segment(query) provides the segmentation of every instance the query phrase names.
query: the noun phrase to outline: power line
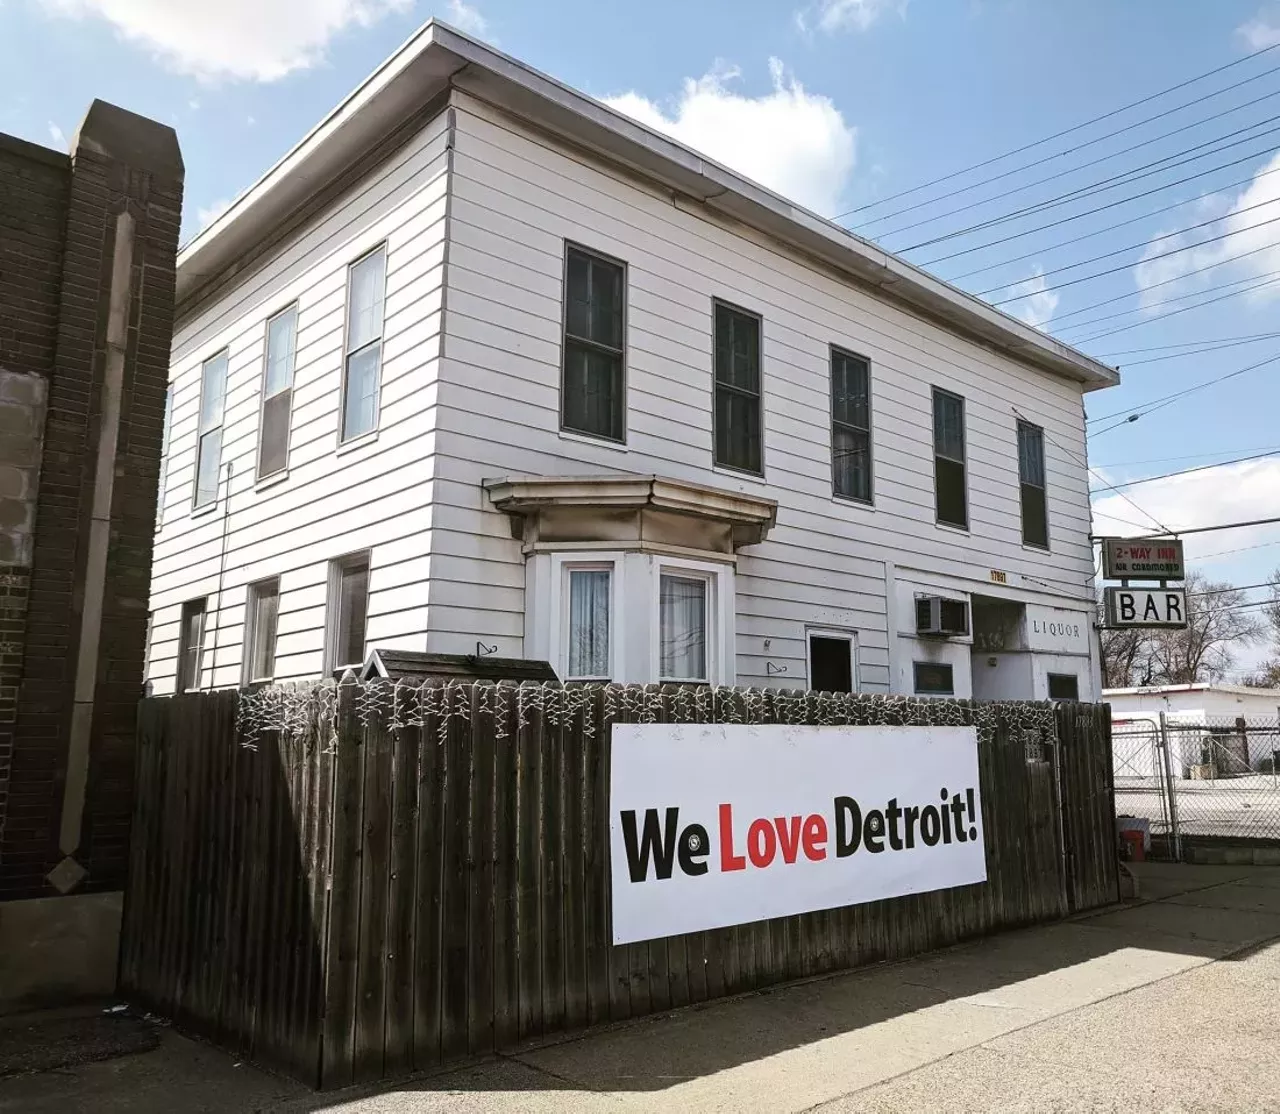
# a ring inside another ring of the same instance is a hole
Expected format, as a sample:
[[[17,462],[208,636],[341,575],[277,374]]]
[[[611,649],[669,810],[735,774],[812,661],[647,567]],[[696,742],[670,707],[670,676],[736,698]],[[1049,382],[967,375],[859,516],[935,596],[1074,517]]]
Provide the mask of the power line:
[[[1280,275],[1280,272],[1268,272],[1264,277],[1265,281],[1259,282],[1252,286],[1242,288],[1195,304],[1152,316],[1146,319],[1126,325],[1067,342],[1075,346],[1091,343],[1096,340],[1145,325],[1159,321],[1212,304],[1271,285],[1280,279],[1272,276]],[[1067,327],[1070,329],[1082,327],[1089,323],[1098,323],[1100,319],[1096,319],[1092,322],[1082,322]],[[1123,316],[1127,315],[1123,313],[1111,316]],[[1208,289],[1220,289],[1223,287],[1216,287]],[[1175,301],[1180,299],[1170,299]]]
[[[1267,76],[1279,70],[1278,66],[1178,108],[1167,110],[1105,135],[994,176],[870,219],[854,227],[860,229],[877,222],[908,213],[1009,177],[1133,130],[1143,125]],[[1078,172],[1172,137],[1253,106],[1280,94],[1280,90],[1275,90],[1259,97],[1108,154],[1047,176],[930,219],[934,219],[1003,198],[1044,183]],[[1269,121],[1261,121],[1256,127]]]
[[[1153,362],[1161,362],[1167,360],[1201,355],[1255,343],[1267,339],[1272,339],[1280,337],[1279,333],[1263,334],[1258,337],[1193,349],[1193,350],[1153,357],[1140,360],[1124,361],[1121,366],[1127,369]]]
[[[1087,470],[1093,477],[1103,483],[1106,490],[1112,490],[1145,517],[1156,524],[1163,530],[1169,530],[1160,520],[1140,506],[1130,497],[1110,484],[1082,458],[1069,448],[1061,444],[1046,431],[1042,430],[1043,437],[1049,441]],[[1019,411],[1014,405],[1011,409],[1017,418],[1025,422],[1029,422],[1028,418]]]
[[[1197,561],[1203,561],[1222,556],[1229,556],[1244,552],[1267,548],[1272,548],[1280,545],[1280,540],[1262,543],[1254,545],[1233,548],[1214,552],[1202,555],[1196,558]]]
[[[1099,302],[1092,302],[1085,306],[1080,306],[1078,310],[1072,310],[1063,314],[1057,314],[1036,323],[1036,329],[1042,329],[1053,321],[1063,321],[1078,314],[1086,314],[1090,310],[1100,310],[1104,306],[1114,305],[1136,295],[1143,295],[1174,283],[1179,283],[1218,266],[1224,266],[1230,262],[1238,262],[1262,251],[1271,251],[1280,246],[1280,241],[1271,239],[1259,247],[1252,247],[1235,255],[1226,256],[1225,259],[1216,260],[1166,279],[1162,279],[1157,283],[1153,283],[1148,287],[1144,287],[1138,291],[1126,291],[1121,295],[1116,295],[1109,298],[1104,298]],[[1237,286],[1244,282],[1252,282],[1249,278],[1231,280],[1229,283],[1223,283],[1215,287],[1207,287],[1199,291],[1190,291],[1184,295],[1179,295],[1164,302],[1150,302],[1145,306],[1138,306],[1131,310],[1125,310],[1115,314],[1111,314],[1112,318],[1122,318],[1127,314],[1135,314],[1172,302],[1182,301],[1186,298],[1192,298],[1217,289],[1225,289],[1230,286]],[[1103,271],[1103,274],[1114,274],[1118,271],[1129,270],[1130,266],[1138,266],[1144,262],[1152,261],[1144,259],[1137,264],[1126,264],[1108,271]],[[1280,270],[1268,271],[1268,274],[1280,274]],[[1005,302],[992,302],[992,305],[1002,306]],[[1046,287],[1048,292],[1058,287]],[[1161,358],[1169,361],[1172,357],[1166,356]],[[1107,318],[1093,318],[1098,322]],[[1085,321],[1075,321],[1079,325],[1083,325]],[[1073,329],[1076,325],[1068,325],[1067,329]],[[1139,365],[1149,361],[1139,360]],[[1275,219],[1280,221],[1280,215]],[[1063,285],[1070,286],[1070,282]],[[1161,256],[1152,256],[1156,259]],[[1092,278],[1098,278],[1097,274]],[[1083,278],[1078,282],[1084,282]]]
[[[1150,346],[1126,350],[1120,350],[1103,354],[1100,358],[1109,359],[1128,354],[1135,354],[1201,345],[1220,344],[1268,339],[1280,336],[1280,331],[1270,333],[1252,334],[1241,337],[1217,338],[1204,338],[1193,341],[1187,341],[1155,346]]]
[[[993,240],[919,263],[920,267],[931,267],[938,263],[971,254],[1065,224],[1151,195],[1165,189],[1204,177],[1224,167],[1220,166],[1175,182],[1148,190],[1131,197],[1112,202]],[[1041,252],[1051,250],[1090,238],[1200,200],[1202,195],[1197,195],[1154,210],[1148,210],[1136,217],[1090,233],[1040,249]],[[1274,169],[1261,171],[1218,187],[1219,191],[1250,184],[1271,174],[1280,173],[1280,166]],[[1034,252],[992,265],[996,267],[1038,254]],[[1238,161],[1247,162],[1249,157]]]
[[[1280,43],[1262,48],[1233,61],[1085,121],[1051,135],[903,191],[898,192],[838,215],[836,220],[942,183],[1063,137],[1142,105],[1242,64],[1270,51]]]
[[[1214,595],[1220,595],[1232,592],[1243,592],[1265,588],[1273,588],[1278,586],[1275,582],[1270,581],[1256,584],[1230,586],[1193,593],[1188,593],[1188,598],[1195,598]],[[1277,602],[1273,601],[1254,601],[1268,604]]]
[[[1280,523],[1280,516],[1268,518],[1185,528],[1174,531],[1166,527],[1164,534],[1145,535],[1143,539],[1134,540],[1156,539],[1167,536],[1172,537],[1183,537],[1187,535],[1234,529],[1250,528]]]
[[[1175,162],[1140,174],[1136,174],[1127,181],[1112,182],[1097,188],[1085,187],[1067,194],[1028,206],[988,220],[908,246],[891,249],[899,255],[964,236],[1029,215],[1034,215],[1073,201],[1082,200],[1093,193],[1102,193],[1174,168],[1182,164]],[[1070,220],[1089,215],[1205,177],[1218,171],[1242,164],[1274,153],[1275,148],[1266,148],[1174,181],[1165,183],[1135,195],[1115,201],[1075,215]],[[1195,161],[1221,151],[1202,153],[1186,161]],[[1236,142],[1221,150],[1240,144]],[[921,266],[932,265],[924,262]]]
[[[1216,136],[1195,145],[1112,175],[1085,186],[1081,186],[1043,202],[1036,202],[1031,208],[1083,194],[1098,192],[1112,183],[1123,184],[1212,155],[1272,134],[1277,129],[1271,129],[1252,135],[1244,135],[1280,119],[1280,115],[1275,115],[1247,126]],[[1001,193],[977,200],[887,231],[876,237],[877,241],[890,236],[990,204],[1018,194],[1128,153],[1124,151],[1067,169]],[[1225,145],[1223,141],[1236,136],[1244,137]],[[1190,156],[1194,151],[1201,151],[1200,155]],[[1214,144],[1224,144],[1215,148]]]
[[[1190,459],[1201,459],[1211,456],[1217,456],[1233,450],[1224,449],[1215,451],[1160,458],[1150,458],[1094,465],[1100,469],[1125,467],[1145,464],[1166,463]],[[1280,452],[1280,444],[1271,446],[1254,447],[1246,451],[1255,452],[1266,452],[1275,451]]]
[[[1270,199],[1185,228],[1177,229],[1083,260],[1044,271],[977,292],[975,296],[982,297],[1083,266],[1154,245],[1195,230],[1229,219],[1247,211],[1266,206],[1277,206],[1277,199]],[[1148,263],[1215,242],[1280,221],[1280,215],[1169,250],[1154,256],[1145,257],[1138,263]],[[1055,290],[1127,269],[1135,264],[1125,265],[1046,287],[1050,290]],[[998,306],[1032,295],[1019,295],[992,303]]]
[[[1168,479],[1251,461],[1273,457],[1280,454],[1280,450],[1273,450],[1233,459],[1162,474],[1144,477],[1140,479],[1120,483],[1112,486],[1111,490],[1115,491],[1126,488],[1160,480]]]
[[[1144,416],[1171,404],[1177,400],[1248,372],[1280,360],[1280,353],[1266,359],[1192,386],[1148,403],[1142,404],[1122,420],[1088,435],[1095,437],[1135,421]]]

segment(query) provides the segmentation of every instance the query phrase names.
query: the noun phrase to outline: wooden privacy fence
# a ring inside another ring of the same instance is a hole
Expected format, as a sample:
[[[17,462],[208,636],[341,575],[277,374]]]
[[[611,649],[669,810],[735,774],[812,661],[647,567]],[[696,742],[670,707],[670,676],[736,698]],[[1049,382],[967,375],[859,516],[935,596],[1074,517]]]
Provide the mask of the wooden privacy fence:
[[[818,973],[918,953],[1001,928],[1042,921],[1117,899],[1108,716],[1104,707],[994,704],[729,689],[461,684],[413,688],[378,682],[151,699],[142,703],[131,868],[121,945],[121,986],[130,998],[251,1057],[324,1087],[393,1076],[547,1035],[693,1003]],[[611,945],[608,807],[609,728],[612,723],[657,721],[816,724],[975,724],[978,728],[987,883],[621,946]]]

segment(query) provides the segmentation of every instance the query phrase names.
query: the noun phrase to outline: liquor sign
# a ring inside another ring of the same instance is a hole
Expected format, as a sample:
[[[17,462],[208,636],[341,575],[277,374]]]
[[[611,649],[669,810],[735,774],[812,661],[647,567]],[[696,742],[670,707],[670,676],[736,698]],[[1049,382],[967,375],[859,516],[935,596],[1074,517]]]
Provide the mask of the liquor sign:
[[[982,882],[987,878],[976,728],[959,726],[824,727],[781,725],[672,724],[614,724],[611,735],[610,820],[613,943],[620,944]]]
[[[1158,589],[1135,589],[1110,586],[1104,589],[1104,606],[1107,626],[1111,628],[1184,628],[1188,626],[1185,589],[1180,588]]]
[[[1182,540],[1170,539],[1102,538],[1103,573],[1104,579],[1121,580],[1184,580],[1186,573]]]

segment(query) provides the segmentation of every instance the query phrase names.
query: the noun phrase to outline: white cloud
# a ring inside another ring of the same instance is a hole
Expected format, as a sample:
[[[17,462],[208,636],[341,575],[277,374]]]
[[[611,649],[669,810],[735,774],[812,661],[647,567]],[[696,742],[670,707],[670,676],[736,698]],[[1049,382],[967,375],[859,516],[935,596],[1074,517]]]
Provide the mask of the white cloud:
[[[211,224],[229,208],[231,203],[230,199],[220,199],[205,207],[199,208],[197,212],[197,224],[199,230],[203,230]]]
[[[739,69],[719,63],[702,78],[687,80],[671,115],[635,91],[605,99],[611,107],[695,149],[796,202],[824,215],[836,212],[856,160],[856,128],[849,125],[828,97],[808,93],[777,58],[769,61],[773,91],[755,98],[732,91],[731,84],[740,77]]]
[[[1280,22],[1259,12],[1258,16],[1236,28],[1236,34],[1251,51],[1257,51],[1280,43]]]
[[[1012,285],[1001,293],[998,300],[1009,298],[1019,298],[1017,305],[1008,311],[1031,326],[1038,327],[1051,319],[1059,303],[1059,295],[1047,287],[1042,268],[1037,267],[1034,275],[1023,281]]]
[[[69,144],[66,136],[63,131],[56,123],[49,121],[48,126],[49,135],[54,144],[63,151],[67,151]]]
[[[111,24],[122,37],[147,49],[173,70],[208,80],[221,79],[272,81],[321,62],[330,39],[352,26],[368,26],[392,12],[406,11],[414,0],[48,0],[44,10],[72,18],[99,18]]]
[[[447,21],[464,33],[477,37],[484,37],[488,29],[488,21],[475,6],[467,3],[463,0],[449,0],[448,7]]]
[[[1131,503],[1118,493],[1099,490],[1093,499],[1093,531],[1100,535],[1135,535],[1159,530],[1142,511],[1157,519],[1171,530],[1221,523],[1256,520],[1280,515],[1280,459],[1272,458],[1209,469],[1188,475],[1156,480],[1123,489]],[[1188,561],[1195,561],[1208,554],[1280,540],[1280,526],[1189,534],[1184,543]]]
[[[1193,209],[1185,211],[1181,224],[1197,225],[1210,220],[1216,222],[1188,232],[1173,232],[1158,234],[1146,247],[1142,260],[1133,270],[1143,307],[1203,289],[1237,281],[1244,283],[1280,270],[1280,154],[1276,155],[1257,172],[1252,181],[1237,194],[1226,192],[1202,197]],[[1280,293],[1280,282],[1244,296],[1252,300],[1266,300]]]
[[[900,18],[905,18],[908,0],[819,0],[814,6],[795,12],[795,22],[801,32],[808,33],[815,27],[828,34],[849,30],[866,31],[877,22],[886,12],[896,12]]]

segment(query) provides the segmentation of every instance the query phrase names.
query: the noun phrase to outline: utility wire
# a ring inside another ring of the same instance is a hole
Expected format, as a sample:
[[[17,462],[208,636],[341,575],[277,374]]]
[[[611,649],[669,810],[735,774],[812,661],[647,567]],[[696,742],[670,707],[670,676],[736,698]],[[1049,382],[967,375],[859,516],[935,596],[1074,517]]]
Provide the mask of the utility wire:
[[[1254,124],[1212,138],[1178,152],[1170,154],[1044,200],[1029,204],[1011,213],[1010,217],[1030,212],[1035,212],[1087,196],[1126,185],[1272,135],[1280,128],[1273,128],[1250,135],[1242,134],[1272,123],[1279,117],[1274,116]],[[1024,191],[1029,188],[1075,172],[1069,170],[1028,185],[955,208],[884,232],[877,240],[929,224]],[[1244,136],[1229,143],[1222,142],[1235,136]],[[992,222],[986,222],[978,227],[987,227]],[[907,252],[914,248],[894,249]]]
[[[1113,485],[1109,489],[1114,491],[1156,481],[1179,477],[1245,462],[1268,458],[1280,455],[1280,450],[1273,450],[1255,454],[1167,473],[1149,476]]]
[[[1211,70],[1144,97],[1038,140],[908,189],[894,193],[838,215],[836,220],[920,191],[953,179],[1074,133],[1092,125],[1113,117],[1242,64],[1275,49],[1278,44],[1272,44]]]
[[[1152,316],[1143,320],[1111,329],[1085,337],[1066,342],[1077,347],[1099,339],[1152,323],[1165,320],[1170,317],[1197,309],[1269,286],[1280,280],[1276,277],[1267,277],[1273,275],[1280,275],[1280,272],[1268,272],[1263,281],[1195,304]],[[1087,323],[1081,322],[1067,327],[1071,329],[1084,327]],[[1103,319],[1094,319],[1094,324]],[[1124,313],[1112,316],[1124,316]]]
[[[1279,114],[1220,135],[1101,180],[1088,186],[1079,187],[1062,196],[1069,197],[1079,193],[1091,193],[1112,182],[1122,182],[1130,176],[1151,168],[1169,169],[1228,149],[1272,133],[1267,131],[1252,135],[1244,135],[1280,119]],[[991,196],[985,197],[883,233],[885,237],[931,223],[996,202],[1059,179],[1073,175],[1092,166],[1107,162],[1176,133],[1167,133],[1126,150],[1084,163]],[[1235,136],[1246,136],[1235,143],[1204,151],[1198,156],[1188,158],[1191,152],[1209,148]],[[1169,167],[1160,167],[1164,163],[1168,163]]]
[[[1141,360],[1123,361],[1121,366],[1126,369],[1144,365],[1149,363],[1200,355],[1260,342],[1260,340],[1280,338],[1280,333],[1262,334],[1256,338],[1246,339],[1204,347],[1182,352],[1150,357]]]
[[[984,297],[1029,282],[1037,280],[1153,245],[1223,221],[1255,209],[1270,206],[1280,207],[1280,203],[1274,198],[1238,210],[1234,210],[1209,220],[1163,233],[1106,253],[1030,275],[977,292],[975,296]],[[1280,215],[1167,251],[1157,255],[1143,258],[1139,263],[1147,263],[1197,247],[1203,246],[1280,221]],[[1045,288],[1054,289],[1124,270],[1134,264],[1127,264],[1121,267],[1108,270]],[[1018,300],[1010,297],[1004,301]],[[998,306],[1005,302],[993,302]]]
[[[1122,491],[1110,484],[1094,469],[1090,467],[1086,461],[1069,448],[1061,444],[1046,431],[1042,430],[1044,437],[1075,461],[1097,480],[1103,484],[1105,489],[1113,491],[1142,514],[1146,518],[1155,523],[1163,530],[1168,531],[1168,527],[1153,515],[1148,512]],[[1012,411],[1019,420],[1030,423],[1029,419],[1019,411],[1017,407],[1013,405]]]
[[[1173,343],[1164,345],[1150,346],[1126,350],[1119,350],[1103,354],[1102,359],[1112,359],[1118,356],[1133,354],[1140,354],[1157,351],[1165,351],[1172,348],[1182,348],[1203,345],[1215,345],[1268,339],[1280,336],[1280,332],[1272,332],[1233,337],[1203,338],[1198,340]]]
[[[1095,214],[1159,192],[1168,187],[1162,186],[1155,189],[1070,216],[942,256],[921,262],[918,266],[927,267],[1006,243]],[[1053,244],[1025,255],[1004,260],[957,277],[954,281],[998,267],[1094,237],[1200,200],[1203,195],[1196,195],[1156,209],[1145,211],[1137,216],[1099,230]],[[1218,192],[1246,185],[1280,171],[1279,167],[1269,170],[1265,170],[1220,186]],[[1214,172],[1208,171],[1181,181],[1190,181]]]
[[[1134,540],[1156,539],[1167,536],[1175,537],[1234,529],[1250,528],[1280,523],[1280,516],[1260,519],[1216,524],[1205,526],[1183,528],[1176,531],[1165,528],[1166,533],[1147,535],[1142,539]]]
[[[1133,460],[1094,465],[1101,469],[1126,467],[1147,464],[1175,462],[1190,459],[1203,459],[1210,456],[1218,456],[1225,452],[1239,451],[1224,449],[1215,451],[1161,458],[1149,458],[1141,460]],[[1280,444],[1271,446],[1257,447],[1251,448],[1247,451],[1260,453],[1273,451],[1280,452]]]
[[[1122,420],[1090,434],[1095,437],[1135,421],[1146,415],[1163,408],[1182,398],[1266,365],[1280,361],[1280,354],[1275,354],[1269,358],[1192,386],[1148,403],[1142,404]]]
[[[958,238],[1026,216],[1038,214],[1068,203],[1084,199],[1092,194],[1105,192],[1172,169],[1181,164],[1171,163],[1123,181],[1115,182],[1096,188],[1086,188],[1030,205],[1003,215],[910,245],[892,249],[898,255]],[[1083,212],[1066,219],[1076,219],[1142,198],[1209,175],[1222,170],[1274,154],[1276,148],[1264,148],[1189,176],[1159,185],[1130,197],[1119,199]],[[1186,161],[1195,161],[1221,151],[1203,153]]]
[[[1133,297],[1135,294],[1144,295],[1153,290],[1186,280],[1191,277],[1228,264],[1280,247],[1280,241],[1273,240],[1253,249],[1220,259],[1147,286],[1138,291],[1126,291],[1121,294],[1089,304],[1063,314],[1056,314],[1034,323],[1034,328],[1043,329],[1048,323],[1057,323],[1074,316]],[[1180,300],[1232,285],[1237,285],[1250,279],[1239,279],[1229,283],[1209,287],[1203,290],[1190,292],[1168,300],[1170,302]],[[1128,264],[1100,274],[1116,273],[1162,257],[1162,255],[1143,260],[1138,264]],[[1122,316],[1127,313],[1144,311],[1166,302],[1157,302],[1119,313],[1112,316]],[[1059,289],[1059,287],[1046,287],[1045,292]],[[996,302],[992,305],[999,306],[1005,304],[1004,302]],[[1277,270],[1271,274],[1280,274]],[[1086,281],[1083,278],[1075,281]],[[1094,275],[1095,279],[1101,275]],[[1280,221],[1278,216],[1275,221]],[[1068,329],[1075,326],[1067,326]],[[1073,285],[1069,283],[1062,285]]]

